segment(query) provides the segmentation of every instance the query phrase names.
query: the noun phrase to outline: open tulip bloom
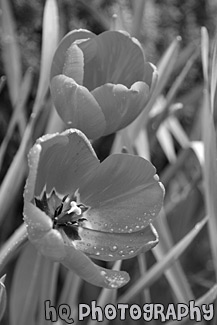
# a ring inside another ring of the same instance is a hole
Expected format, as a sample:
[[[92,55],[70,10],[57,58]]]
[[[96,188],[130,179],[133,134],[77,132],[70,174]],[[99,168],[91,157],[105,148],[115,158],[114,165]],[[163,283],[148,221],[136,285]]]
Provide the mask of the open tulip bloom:
[[[29,156],[29,173],[24,194],[24,220],[26,224],[29,240],[33,243],[40,253],[54,261],[58,261],[87,281],[96,285],[109,288],[117,288],[128,282],[129,278],[127,272],[111,270],[100,267],[91,261],[89,257],[106,261],[112,261],[131,258],[154,247],[158,241],[157,234],[150,221],[157,216],[162,205],[164,190],[156,175],[155,169],[150,162],[140,157],[126,154],[115,154],[110,156],[102,162],[98,160],[89,141],[81,131],[70,129],[60,134],[46,135],[39,139],[30,151]]]
[[[64,37],[56,51],[53,61],[51,71],[51,81],[50,88],[53,101],[58,113],[64,122],[71,127],[74,127],[84,132],[88,138],[94,139],[106,135],[110,134],[127,126],[139,115],[144,108],[150,96],[151,90],[157,75],[155,66],[145,61],[143,51],[141,45],[135,38],[131,38],[126,32],[114,31],[107,31],[97,36],[91,32],[86,30],[76,30],[69,33]]]

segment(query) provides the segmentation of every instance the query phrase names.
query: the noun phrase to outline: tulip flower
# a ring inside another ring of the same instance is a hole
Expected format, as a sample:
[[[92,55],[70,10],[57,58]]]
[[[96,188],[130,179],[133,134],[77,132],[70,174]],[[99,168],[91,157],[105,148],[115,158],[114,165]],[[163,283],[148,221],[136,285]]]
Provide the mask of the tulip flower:
[[[155,66],[145,61],[142,48],[138,40],[129,36],[126,32],[114,31],[107,31],[97,36],[89,31],[85,30],[76,30],[67,34],[62,40],[55,53],[51,69],[51,81],[50,86],[52,98],[57,111],[64,122],[70,127],[75,127],[85,133],[87,137],[93,139],[110,134],[125,127],[133,121],[141,112],[144,108],[150,96],[153,80],[156,80],[156,70]]]
[[[156,175],[155,169],[151,163],[140,157],[126,154],[116,154],[110,156],[102,162],[99,161],[89,141],[82,132],[74,129],[70,129],[60,134],[46,135],[39,139],[30,151],[29,156],[29,173],[24,194],[24,220],[26,224],[29,239],[41,254],[55,261],[60,262],[85,280],[96,285],[109,288],[117,288],[128,282],[129,276],[126,272],[106,269],[96,265],[90,258],[98,259],[106,261],[112,261],[131,258],[154,247],[158,241],[157,234],[150,221],[157,216],[162,205],[164,190]]]

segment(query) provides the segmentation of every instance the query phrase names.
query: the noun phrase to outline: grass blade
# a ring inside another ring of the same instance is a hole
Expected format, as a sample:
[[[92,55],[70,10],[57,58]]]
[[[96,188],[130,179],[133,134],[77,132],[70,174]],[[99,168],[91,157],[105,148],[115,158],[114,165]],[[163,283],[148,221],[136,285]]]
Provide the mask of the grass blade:
[[[22,83],[20,89],[20,93],[19,98],[14,110],[5,136],[1,144],[0,149],[0,170],[2,165],[4,158],[5,153],[9,142],[13,134],[14,129],[16,125],[16,123],[19,123],[19,116],[21,115],[25,116],[24,110],[26,101],[27,101],[31,89],[32,81],[32,70],[28,69],[22,81]],[[23,136],[23,130],[25,130],[26,124],[26,120],[25,122],[23,117],[24,126],[23,124],[22,127],[22,131],[21,136]]]
[[[217,40],[215,37],[214,46],[214,47],[212,59],[211,76],[211,83],[210,87],[211,99],[211,105],[212,113],[214,110],[214,103],[216,90],[217,80]]]
[[[41,59],[40,74],[39,81],[36,98],[35,104],[33,110],[33,114],[38,114],[42,102],[48,90],[49,84],[50,73],[50,69],[54,52],[57,46],[59,38],[59,32],[58,11],[57,4],[55,0],[47,0],[45,5],[44,12],[43,21],[42,50]]]
[[[19,94],[21,78],[21,72],[22,70],[21,65],[21,61],[19,48],[17,42],[17,37],[15,31],[16,30],[15,21],[13,17],[12,12],[10,5],[10,1],[6,0],[1,0],[1,4],[2,14],[1,16],[2,20],[2,30],[3,34],[2,53],[3,61],[6,74],[11,101],[14,106],[18,98]]]
[[[16,323],[25,325],[30,324],[35,325],[35,316],[37,307],[40,284],[38,282],[39,276],[39,272],[41,257],[37,253],[34,247],[30,244],[25,248],[17,262],[16,267],[14,273],[11,291],[10,300],[10,324],[13,325],[18,324]]]
[[[205,158],[203,171],[204,175],[205,197],[207,212],[209,216],[209,221],[208,225],[211,248],[213,256],[213,260],[216,276],[217,279],[217,239],[216,235],[217,231],[217,202],[216,198],[217,188],[217,165],[216,160],[217,156],[216,147],[216,135],[214,123],[211,108],[211,100],[209,91],[208,76],[208,34],[206,28],[204,27],[201,34],[202,38],[201,40],[202,62],[204,77],[204,92],[203,101],[202,122],[202,126],[204,146],[204,158]]]
[[[214,302],[214,301],[217,297],[217,284],[215,284],[210,290],[201,297],[195,301],[195,306],[197,306],[199,307],[204,304],[208,305]],[[186,323],[189,318],[186,317],[179,321],[171,321],[166,323],[166,325],[181,325],[185,323]]]
[[[201,30],[201,48],[202,66],[203,70],[204,80],[208,87],[208,75],[209,57],[209,38],[208,33],[206,27],[202,27]]]

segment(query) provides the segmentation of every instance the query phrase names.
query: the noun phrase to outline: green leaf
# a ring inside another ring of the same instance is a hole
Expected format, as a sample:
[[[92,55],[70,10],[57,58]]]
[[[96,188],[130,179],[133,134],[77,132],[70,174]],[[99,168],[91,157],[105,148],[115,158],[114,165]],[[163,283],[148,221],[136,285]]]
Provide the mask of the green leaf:
[[[211,76],[211,83],[210,87],[211,99],[211,105],[212,113],[214,110],[214,104],[216,91],[217,81],[217,39],[215,36],[214,44],[214,48],[212,58]]]
[[[59,34],[58,9],[57,5],[56,0],[47,0],[44,9],[43,24],[42,28],[43,32],[42,37],[42,48],[41,59],[40,74],[39,81],[36,98],[33,110],[33,113],[37,114],[41,107],[42,102],[48,90],[49,84],[50,73],[51,65],[55,49],[56,49],[58,42]]]
[[[25,105],[31,90],[32,80],[32,70],[28,69],[25,74],[20,87],[20,91],[18,101],[15,106],[10,122],[3,140],[0,147],[0,170],[2,165],[4,158],[5,153],[7,149],[8,144],[11,139],[13,135],[14,129],[17,123],[20,127],[21,135],[23,135],[26,125],[26,120],[24,119],[25,113]],[[23,117],[21,121],[20,116],[24,116]]]
[[[200,306],[205,304],[208,306],[214,302],[216,300],[217,296],[217,284],[214,284],[212,288],[202,296],[198,299],[195,302],[195,306],[202,307]],[[186,323],[189,318],[189,316],[186,317],[179,321],[172,321],[165,323],[168,325],[179,325],[186,324]],[[208,312],[208,307],[207,310]]]
[[[13,105],[17,102],[20,90],[21,74],[22,69],[21,65],[21,61],[19,48],[17,43],[17,39],[15,22],[10,5],[10,1],[6,0],[1,0],[1,5],[2,13],[1,17],[2,23],[2,29],[3,35],[2,50],[3,60],[8,84],[10,97]]]
[[[217,231],[217,218],[216,220],[217,212],[217,202],[216,198],[217,188],[217,165],[216,160],[217,156],[216,147],[216,134],[214,126],[213,118],[211,114],[211,109],[210,96],[207,89],[205,89],[204,92],[203,117],[202,121],[203,125],[203,130],[204,152],[204,166],[203,171],[204,175],[205,197],[207,213],[209,216],[209,232],[213,257],[215,267],[216,277],[217,275],[217,239],[216,235]]]
[[[201,48],[202,64],[204,79],[205,83],[208,83],[208,75],[209,57],[209,36],[206,27],[202,27],[201,30]]]
[[[21,324],[26,325],[30,324],[32,325],[36,324],[35,318],[39,296],[40,284],[39,280],[40,278],[39,267],[40,269],[40,261],[37,256],[37,253],[34,247],[30,243],[23,251],[18,260],[15,268],[10,295],[10,325]]]
[[[7,294],[6,289],[4,283],[6,275],[3,275],[0,279],[0,322],[4,314],[6,308],[7,302]]]

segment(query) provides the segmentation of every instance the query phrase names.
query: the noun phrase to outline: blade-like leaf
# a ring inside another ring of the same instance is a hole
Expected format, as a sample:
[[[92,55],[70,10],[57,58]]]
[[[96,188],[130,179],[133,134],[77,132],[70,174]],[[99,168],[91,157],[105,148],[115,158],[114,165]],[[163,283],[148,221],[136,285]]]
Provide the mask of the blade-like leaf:
[[[37,258],[37,253],[34,247],[30,244],[23,250],[22,254],[18,260],[14,273],[11,291],[10,298],[10,325],[21,324],[26,325],[30,324],[34,325],[37,306],[39,295],[40,283],[38,282],[40,278],[39,275],[40,259],[42,258]]]
[[[174,163],[176,160],[176,155],[175,151],[174,142],[172,138],[171,134],[168,129],[166,122],[163,122],[158,129],[157,133],[156,134],[158,140],[167,158],[170,163]]]
[[[201,297],[195,301],[195,306],[201,307],[199,306],[206,304],[208,306],[213,303],[217,296],[217,284],[215,284],[210,290]],[[189,318],[189,316],[182,319],[183,320],[176,321],[172,321],[165,323],[168,325],[181,325],[186,323]],[[207,308],[206,310],[208,311],[209,309]]]
[[[4,283],[4,282],[6,275],[3,275],[0,279],[0,320],[1,320],[4,314],[6,308],[7,300],[7,294],[6,289]]]
[[[208,32],[204,26],[201,31],[201,47],[202,63],[204,79],[204,87],[202,119],[202,125],[204,148],[204,158],[205,158],[203,171],[204,171],[205,198],[206,204],[207,212],[209,216],[209,232],[214,265],[217,278],[217,239],[216,235],[217,231],[217,221],[216,217],[217,213],[217,202],[216,198],[217,188],[217,164],[216,160],[217,156],[216,141],[216,135],[211,106],[211,98],[209,90],[208,62],[208,56],[209,54],[208,49],[209,41]]]
[[[216,148],[216,135],[212,116],[211,115],[210,98],[207,89],[204,92],[203,118],[202,120],[203,126],[204,153],[205,162],[204,163],[204,174],[205,196],[207,212],[210,218],[209,221],[209,230],[213,260],[215,267],[216,277],[217,275],[217,239],[216,235],[217,231],[217,218],[216,220],[217,212],[217,202],[216,198],[217,188],[217,166],[216,159],[217,155]]]
[[[58,35],[59,31],[58,14],[58,10],[56,0],[47,0],[45,6],[44,10],[43,23],[42,30],[43,28],[42,43],[42,49],[41,60],[40,75],[35,104],[32,112],[37,114],[41,106],[41,104],[48,90],[50,73],[51,64],[54,52],[57,46],[58,41],[59,37]]]
[[[7,262],[9,262],[14,256],[17,251],[21,246],[27,239],[27,236],[26,227],[23,223],[11,236],[4,244],[1,248],[0,251],[0,272],[2,271]]]
[[[46,6],[46,12],[44,16],[44,27],[42,53],[43,51],[40,77],[38,89],[36,98],[33,109],[33,113],[24,133],[21,144],[14,158],[2,183],[0,190],[0,204],[1,208],[0,219],[0,224],[4,217],[10,206],[14,200],[14,198],[19,190],[25,174],[27,165],[26,162],[26,154],[29,147],[31,143],[31,138],[37,115],[41,109],[41,105],[48,88],[50,67],[53,54],[56,47],[57,41],[57,26],[56,22],[57,16],[57,8],[55,4],[55,0],[48,0]],[[53,33],[51,29],[54,29]],[[10,196],[7,194],[10,193]]]
[[[208,75],[209,57],[209,36],[206,27],[202,27],[201,30],[201,50],[202,64],[204,79],[205,83],[208,83]]]
[[[11,98],[12,104],[15,104],[18,98],[20,88],[21,76],[21,61],[19,48],[17,42],[16,29],[14,17],[13,17],[10,5],[10,1],[6,0],[1,0],[1,4],[2,14],[1,16],[3,37],[2,50],[3,61],[7,79],[9,89],[9,93]]]
[[[214,44],[214,48],[212,60],[211,75],[211,83],[210,87],[211,97],[211,107],[213,113],[214,107],[214,103],[216,91],[217,79],[217,38],[215,38]]]
[[[172,289],[177,301],[181,301],[186,303],[190,300],[195,298],[194,297],[186,276],[182,268],[181,264],[178,260],[174,262],[171,268],[165,271],[165,275],[171,288]],[[157,228],[159,235],[160,239],[161,238],[159,246],[158,244],[154,249],[153,252],[157,261],[163,260],[166,254],[168,254],[174,245],[166,218],[165,214],[163,209],[162,209],[159,217],[156,221],[155,225]]]
[[[32,70],[28,69],[26,72],[21,84],[19,96],[18,101],[15,106],[15,108],[8,127],[7,130],[6,134],[1,144],[0,149],[0,170],[2,165],[5,153],[9,142],[13,134],[16,123],[19,123],[19,119],[20,115],[24,115],[22,121],[24,122],[22,126],[22,134],[21,132],[22,137],[26,126],[26,120],[24,120],[25,113],[24,111],[25,105],[29,95],[31,89],[32,81]],[[21,126],[21,122],[20,120],[20,124]]]

